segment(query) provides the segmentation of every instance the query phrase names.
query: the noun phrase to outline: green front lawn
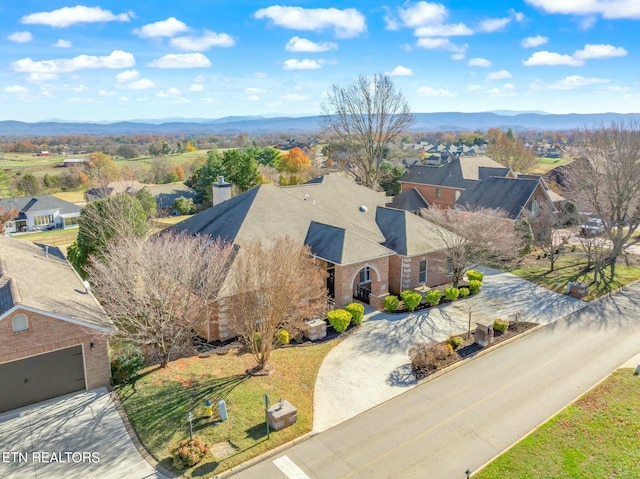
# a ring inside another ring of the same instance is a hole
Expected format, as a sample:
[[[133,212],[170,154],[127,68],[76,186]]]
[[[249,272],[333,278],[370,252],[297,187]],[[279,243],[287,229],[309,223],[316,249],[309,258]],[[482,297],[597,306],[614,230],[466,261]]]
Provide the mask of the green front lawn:
[[[473,478],[479,479],[604,478],[636,479],[640,476],[640,378],[630,369],[620,369],[602,383],[491,463]]]
[[[276,366],[272,376],[252,377],[245,375],[245,371],[256,365],[252,355],[231,352],[226,355],[213,355],[206,358],[192,357],[171,362],[166,369],[148,368],[134,384],[116,388],[133,426],[146,449],[166,467],[171,468],[170,450],[179,440],[188,438],[187,413],[194,413],[193,432],[209,445],[225,446],[231,455],[223,458],[208,454],[204,461],[187,471],[187,477],[208,477],[248,460],[304,434],[311,431],[313,422],[313,390],[317,372],[324,357],[339,341],[332,341],[321,344],[305,347],[282,348],[274,351],[271,362]],[[282,397],[298,408],[298,420],[296,424],[277,432],[271,432],[269,440],[266,433],[263,394],[268,394],[273,404]],[[213,421],[218,419],[217,401],[221,399],[226,401],[229,419],[223,423]],[[206,399],[214,402],[214,417],[210,419],[204,416]]]
[[[549,271],[550,263],[548,258],[533,259],[533,255],[527,258],[526,266],[513,270],[512,273],[534,283],[560,293],[565,293],[568,281],[590,284],[593,280],[593,273],[583,271],[587,263],[584,255],[578,246],[575,252],[568,252],[560,256],[555,265],[555,271]],[[590,285],[589,294],[584,299],[588,301],[606,294],[640,278],[640,266],[634,265],[626,266],[622,260],[621,264],[617,264],[615,269],[616,275],[613,280],[609,279],[607,268],[606,273],[606,280],[598,285]]]

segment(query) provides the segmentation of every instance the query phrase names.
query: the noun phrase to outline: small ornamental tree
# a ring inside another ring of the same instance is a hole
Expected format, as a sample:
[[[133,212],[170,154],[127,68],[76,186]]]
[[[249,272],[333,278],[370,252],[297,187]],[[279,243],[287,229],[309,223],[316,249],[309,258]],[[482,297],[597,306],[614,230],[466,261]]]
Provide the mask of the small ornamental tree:
[[[358,325],[362,322],[364,314],[364,307],[362,304],[353,302],[347,305],[344,309],[349,312],[352,316],[351,320],[351,324]]]
[[[329,323],[333,327],[336,332],[341,333],[345,331],[348,327],[352,319],[351,315],[347,310],[343,309],[334,309],[336,310],[329,311],[327,315]]]
[[[423,297],[418,293],[414,291],[408,290],[404,290],[406,291],[401,292],[401,297],[404,303],[405,310],[413,312],[420,303]]]

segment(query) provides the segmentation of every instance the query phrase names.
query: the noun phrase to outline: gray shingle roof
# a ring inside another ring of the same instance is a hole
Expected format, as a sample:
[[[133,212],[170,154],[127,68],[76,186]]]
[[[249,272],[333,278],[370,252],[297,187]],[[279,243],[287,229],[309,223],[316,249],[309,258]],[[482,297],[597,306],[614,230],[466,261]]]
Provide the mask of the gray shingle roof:
[[[504,210],[511,219],[517,219],[530,198],[540,183],[540,179],[526,178],[504,178],[492,177],[476,183],[464,191],[461,195],[456,204],[468,208],[498,208]]]
[[[3,210],[16,209],[19,213],[18,219],[26,219],[25,212],[34,212],[59,209],[60,214],[69,214],[80,213],[81,207],[72,203],[60,199],[53,196],[44,196],[21,197],[11,198],[6,198],[0,199],[0,206]]]
[[[490,176],[507,176],[511,170],[501,165],[488,157],[482,156],[476,156],[474,157],[461,157],[454,160],[441,166],[436,167],[432,166],[414,165],[410,166],[407,171],[403,174],[399,181],[404,182],[463,189],[467,188],[476,182]]]
[[[389,207],[399,209],[411,212],[417,212],[424,208],[429,208],[430,206],[428,202],[424,198],[416,188],[412,188],[395,196],[391,202],[386,204]]]
[[[113,324],[92,294],[87,294],[82,281],[58,248],[48,246],[48,257],[45,253],[47,247],[29,242],[6,237],[0,237],[0,317],[15,306],[22,305],[83,323],[90,327],[94,327],[108,331],[115,330]]]

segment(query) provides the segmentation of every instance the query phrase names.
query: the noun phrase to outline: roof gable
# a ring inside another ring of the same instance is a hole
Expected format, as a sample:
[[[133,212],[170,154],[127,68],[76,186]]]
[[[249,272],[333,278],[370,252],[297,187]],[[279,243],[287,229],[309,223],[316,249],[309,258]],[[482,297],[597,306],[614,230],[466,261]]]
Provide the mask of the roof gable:
[[[411,212],[415,212],[419,211],[423,208],[429,208],[430,206],[419,191],[415,187],[405,191],[394,197],[392,201],[385,206],[392,208],[399,209]]]
[[[517,219],[533,194],[540,184],[540,181],[532,178],[525,179],[519,178],[504,178],[492,177],[475,184],[464,191],[456,203],[458,205],[469,208],[488,208],[504,210],[510,219]]]

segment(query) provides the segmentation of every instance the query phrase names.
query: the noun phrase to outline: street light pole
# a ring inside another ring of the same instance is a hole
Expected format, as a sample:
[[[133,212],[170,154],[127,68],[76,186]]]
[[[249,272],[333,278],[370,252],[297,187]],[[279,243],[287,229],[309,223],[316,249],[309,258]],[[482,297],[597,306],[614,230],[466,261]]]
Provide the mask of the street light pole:
[[[189,429],[190,441],[194,440],[193,439],[192,428],[192,424],[193,416],[192,412],[189,412],[187,416],[187,419],[189,423]]]
[[[472,308],[470,305],[469,309],[468,324],[467,340],[468,339],[470,338],[471,326],[471,314]]]

